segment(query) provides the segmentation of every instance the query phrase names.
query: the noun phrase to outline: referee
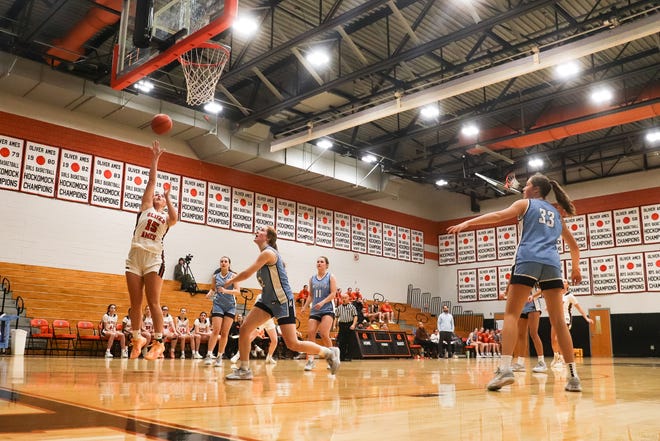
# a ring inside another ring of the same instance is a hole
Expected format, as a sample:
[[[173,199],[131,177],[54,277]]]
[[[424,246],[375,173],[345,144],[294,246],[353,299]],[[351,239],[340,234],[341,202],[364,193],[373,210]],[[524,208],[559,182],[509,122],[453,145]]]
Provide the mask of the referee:
[[[337,343],[340,350],[341,357],[341,361],[351,361],[350,348],[351,335],[356,326],[358,317],[356,307],[350,303],[350,297],[346,294],[341,295],[342,304],[337,307],[334,328],[338,328]]]

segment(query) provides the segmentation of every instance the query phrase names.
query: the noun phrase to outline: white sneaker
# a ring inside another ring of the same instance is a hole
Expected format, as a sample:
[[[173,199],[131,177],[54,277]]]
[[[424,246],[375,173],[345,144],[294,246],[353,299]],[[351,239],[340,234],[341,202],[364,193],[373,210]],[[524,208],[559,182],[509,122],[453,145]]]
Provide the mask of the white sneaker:
[[[526,370],[526,368],[524,364],[521,364],[516,362],[511,365],[511,370],[514,372],[525,372]]]
[[[180,359],[185,359],[186,357],[185,358],[185,354],[183,351],[180,356]]]
[[[546,373],[547,371],[547,367],[544,361],[543,360],[539,360],[536,366],[532,369],[534,373]]]
[[[565,387],[565,390],[571,392],[580,392],[582,391],[580,379],[577,377],[571,377],[567,383]]]
[[[258,357],[257,356],[257,352],[256,349],[253,349],[251,352],[251,356],[254,358]]]
[[[109,350],[106,350],[105,357],[106,358],[113,358],[113,356]]]
[[[313,358],[309,358],[306,363],[304,369],[306,371],[311,371],[314,369],[315,365],[315,361]]]
[[[498,369],[495,376],[487,385],[487,389],[491,391],[496,391],[507,385],[515,383],[515,378],[512,370],[502,370]]]
[[[193,355],[193,359],[203,359],[203,358],[199,352],[195,352]]]
[[[340,349],[337,347],[331,347],[333,348],[328,348],[330,349],[332,353],[330,357],[326,358],[327,363],[330,368],[330,373],[334,375],[338,369],[340,365]]]
[[[214,360],[211,356],[207,356],[205,360],[204,359],[204,364],[207,365],[212,365],[214,364]]]
[[[269,355],[268,355],[265,360],[266,364],[273,364],[273,365],[277,364],[277,361],[274,359]]]
[[[121,358],[127,358],[129,357],[128,348],[124,348],[122,351],[121,356]]]
[[[236,364],[240,358],[240,352],[238,352],[233,356],[232,356],[230,360],[232,364]]]
[[[252,380],[253,376],[252,371],[248,368],[249,369],[244,369],[238,368],[240,369],[234,369],[231,374],[228,375],[224,378],[227,380]]]
[[[215,362],[214,367],[222,367],[223,365],[223,361],[222,357],[218,357]]]

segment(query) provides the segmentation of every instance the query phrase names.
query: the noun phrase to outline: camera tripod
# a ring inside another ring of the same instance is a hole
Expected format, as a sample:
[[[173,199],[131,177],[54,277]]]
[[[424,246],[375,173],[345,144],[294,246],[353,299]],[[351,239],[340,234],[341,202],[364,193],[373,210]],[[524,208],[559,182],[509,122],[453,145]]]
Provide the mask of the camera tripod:
[[[185,291],[189,293],[192,297],[198,293],[207,293],[203,290],[199,290],[193,273],[192,272],[189,261],[184,261],[184,279],[186,282]]]

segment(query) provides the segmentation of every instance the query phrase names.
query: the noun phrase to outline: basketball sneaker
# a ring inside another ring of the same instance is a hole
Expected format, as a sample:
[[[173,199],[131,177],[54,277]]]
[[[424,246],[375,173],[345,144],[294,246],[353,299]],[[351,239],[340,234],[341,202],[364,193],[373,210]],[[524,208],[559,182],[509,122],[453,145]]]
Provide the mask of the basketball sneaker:
[[[517,363],[512,364],[511,366],[511,370],[514,372],[525,372],[526,370],[526,368],[524,364],[522,364],[515,362]]]
[[[337,347],[331,347],[333,348],[329,348],[331,352],[330,356],[326,358],[326,360],[330,369],[330,373],[334,375],[338,369],[340,365],[340,349]]]
[[[105,357],[106,358],[113,358],[113,356],[111,352],[109,351],[111,350],[106,350]]]
[[[239,368],[237,369],[233,369],[231,374],[229,374],[224,378],[227,380],[251,380],[253,379],[253,375],[251,369],[245,369]]]
[[[158,341],[154,341],[151,346],[148,352],[144,358],[148,360],[155,360],[162,357],[165,347],[163,343]]]
[[[539,360],[536,366],[532,369],[534,373],[546,373],[547,371],[547,367],[544,360]]]
[[[577,377],[570,377],[565,387],[565,390],[571,392],[580,392],[582,391],[580,379]]]
[[[309,358],[306,363],[304,369],[306,371],[311,371],[313,370],[315,366],[315,362],[314,358]]]
[[[503,370],[499,368],[497,369],[495,377],[487,384],[487,389],[491,391],[499,391],[502,387],[515,383],[515,378],[512,369]]]
[[[215,362],[214,367],[222,367],[223,365],[223,358],[218,356]]]
[[[269,355],[266,358],[265,363],[268,364],[273,364],[273,365],[277,364],[277,361]]]
[[[121,352],[121,358],[129,358],[128,348],[124,348]]]
[[[208,354],[204,361],[204,364],[209,366],[214,364],[214,358],[213,358],[210,356]]]
[[[144,337],[140,336],[133,340],[133,344],[132,349],[130,354],[130,358],[133,359],[138,358],[141,354],[142,350],[146,344],[146,340]]]

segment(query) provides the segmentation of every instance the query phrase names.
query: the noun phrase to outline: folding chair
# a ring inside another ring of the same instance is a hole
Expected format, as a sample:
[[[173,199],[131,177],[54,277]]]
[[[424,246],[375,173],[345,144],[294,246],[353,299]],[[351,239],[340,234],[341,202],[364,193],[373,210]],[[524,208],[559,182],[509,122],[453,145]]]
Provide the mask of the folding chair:
[[[52,354],[52,348],[51,344],[53,336],[50,326],[49,322],[44,319],[35,318],[30,321],[30,333],[28,337],[28,349],[35,349],[35,341],[41,341],[45,342],[44,355],[50,350]]]
[[[89,321],[79,321],[77,324],[77,337],[74,348],[74,356],[77,355],[78,349],[79,351],[84,343],[89,343],[89,356],[93,355],[94,351],[99,352],[100,344],[100,336],[96,332],[95,325]]]
[[[59,341],[66,342],[66,346],[65,350],[67,355],[74,350],[75,341],[77,337],[76,334],[72,333],[69,322],[66,320],[58,320],[53,321],[52,327],[53,337],[52,342],[51,351],[54,350],[58,351],[62,349],[59,345]]]

